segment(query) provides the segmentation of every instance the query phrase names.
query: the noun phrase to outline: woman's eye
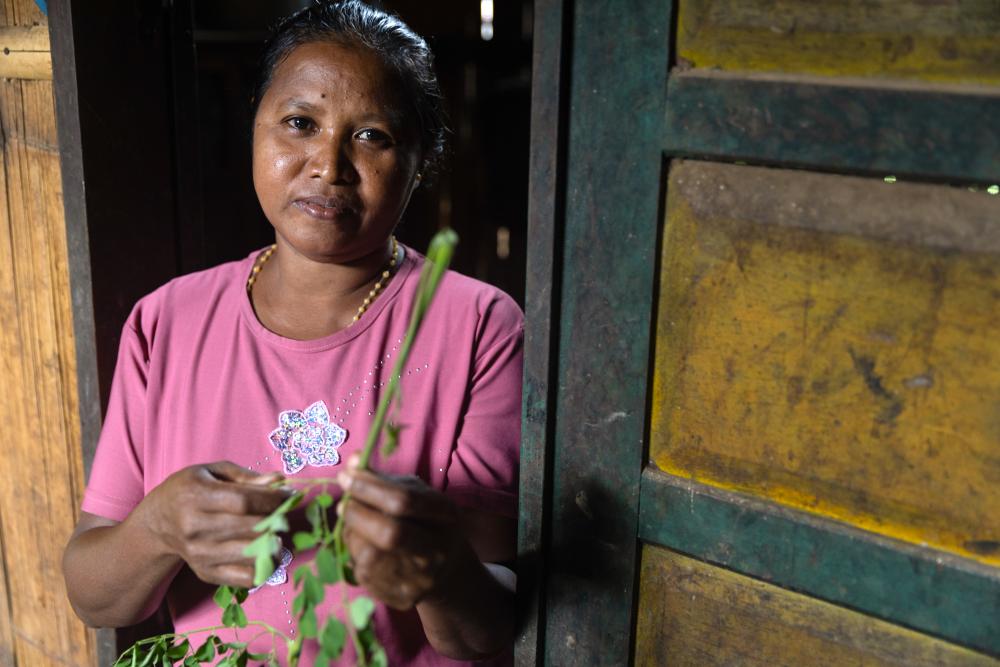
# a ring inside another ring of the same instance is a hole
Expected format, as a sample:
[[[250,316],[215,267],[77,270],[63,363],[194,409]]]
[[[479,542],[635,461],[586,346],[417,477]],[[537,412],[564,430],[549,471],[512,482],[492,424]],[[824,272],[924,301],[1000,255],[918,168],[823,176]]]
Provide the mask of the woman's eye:
[[[293,117],[285,121],[292,129],[302,132],[311,130],[313,127],[313,123],[310,119],[303,117]]]
[[[356,133],[357,138],[363,141],[381,143],[386,144],[391,143],[391,137],[384,132],[373,128],[365,128]]]

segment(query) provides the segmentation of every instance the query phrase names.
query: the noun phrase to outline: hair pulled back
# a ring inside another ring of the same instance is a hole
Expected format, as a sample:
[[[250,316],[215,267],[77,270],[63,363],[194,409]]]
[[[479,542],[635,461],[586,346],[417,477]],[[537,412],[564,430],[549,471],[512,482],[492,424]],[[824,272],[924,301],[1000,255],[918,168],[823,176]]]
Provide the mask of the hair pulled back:
[[[414,115],[421,143],[422,171],[425,176],[436,171],[445,149],[447,127],[441,91],[433,66],[433,55],[425,41],[397,17],[357,0],[328,1],[318,0],[315,4],[298,11],[279,22],[266,42],[260,59],[251,105],[251,114],[255,117],[261,100],[271,83],[275,70],[295,48],[304,44],[325,41],[366,48],[375,53],[396,77],[400,86],[400,98],[407,104]]]

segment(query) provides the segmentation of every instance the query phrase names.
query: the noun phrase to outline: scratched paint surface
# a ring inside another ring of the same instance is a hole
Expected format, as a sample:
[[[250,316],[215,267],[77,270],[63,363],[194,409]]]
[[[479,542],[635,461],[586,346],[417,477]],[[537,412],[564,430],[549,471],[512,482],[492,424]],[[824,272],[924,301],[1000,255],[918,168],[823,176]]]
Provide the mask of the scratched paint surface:
[[[895,78],[968,83],[1000,83],[1000,14],[996,0],[937,0],[933,2],[886,0],[845,3],[828,3],[809,0],[685,0],[680,3],[677,49],[679,59],[695,66],[744,71],[788,72],[845,76],[889,76]]]
[[[680,476],[759,495],[918,544],[926,543],[995,565],[1000,561],[1000,300],[1000,198],[928,185],[891,186],[870,179],[693,162],[675,162],[669,176],[654,379],[650,455],[660,469]]]
[[[928,667],[932,665],[997,665],[1000,661],[849,610],[771,585],[648,544],[642,551],[635,665],[708,666],[718,665],[774,666],[851,665],[857,666],[902,665],[909,667]]]

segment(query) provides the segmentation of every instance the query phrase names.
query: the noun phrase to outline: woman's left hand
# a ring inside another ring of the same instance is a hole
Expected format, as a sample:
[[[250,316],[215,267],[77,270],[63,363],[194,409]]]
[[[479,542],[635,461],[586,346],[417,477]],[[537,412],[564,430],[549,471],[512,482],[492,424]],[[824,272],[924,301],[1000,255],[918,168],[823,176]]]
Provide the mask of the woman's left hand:
[[[411,609],[419,602],[446,594],[445,585],[459,585],[457,573],[479,566],[478,558],[463,533],[458,511],[450,499],[415,477],[392,477],[355,469],[350,464],[338,478],[345,491],[351,493],[351,500],[339,508],[345,520],[344,540],[352,557],[355,579],[373,595],[389,606],[399,610]]]

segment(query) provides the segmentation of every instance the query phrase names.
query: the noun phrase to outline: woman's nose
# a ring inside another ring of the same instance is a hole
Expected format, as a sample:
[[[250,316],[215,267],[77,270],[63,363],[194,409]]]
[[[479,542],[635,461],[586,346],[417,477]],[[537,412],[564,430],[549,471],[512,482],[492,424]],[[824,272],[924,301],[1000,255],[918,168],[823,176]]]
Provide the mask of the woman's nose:
[[[354,164],[349,138],[331,137],[318,137],[319,144],[312,161],[312,176],[333,184],[340,183],[352,183],[357,180],[358,174]]]

